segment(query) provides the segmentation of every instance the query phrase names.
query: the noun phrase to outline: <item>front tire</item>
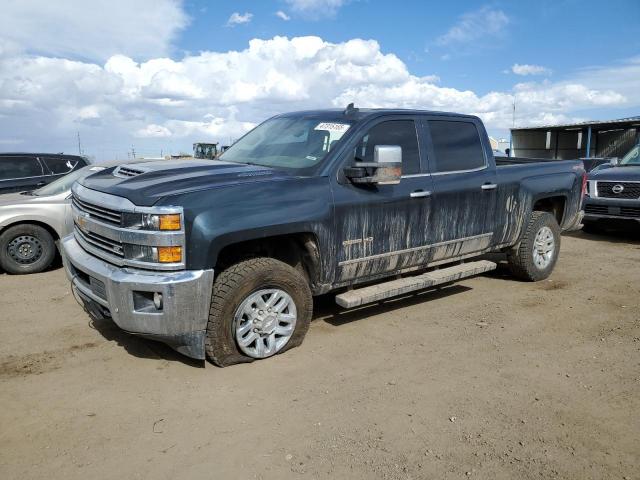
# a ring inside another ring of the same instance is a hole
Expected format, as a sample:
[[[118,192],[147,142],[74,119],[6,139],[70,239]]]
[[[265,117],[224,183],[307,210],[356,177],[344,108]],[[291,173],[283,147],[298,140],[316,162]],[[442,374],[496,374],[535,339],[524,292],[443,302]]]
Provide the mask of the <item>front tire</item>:
[[[539,281],[547,278],[551,273],[557,261],[560,249],[561,237],[561,230],[554,216],[548,212],[534,211],[531,215],[527,226],[520,243],[509,252],[508,260],[513,276],[528,281]]]
[[[214,282],[205,345],[207,356],[211,362],[221,367],[263,359],[285,351],[301,344],[308,329],[312,317],[313,303],[308,281],[301,272],[282,262],[271,258],[254,258],[237,263],[220,273]]]
[[[0,235],[0,267],[9,274],[28,274],[41,272],[51,265],[55,257],[56,246],[52,235],[43,227],[31,224],[21,224],[10,227]]]

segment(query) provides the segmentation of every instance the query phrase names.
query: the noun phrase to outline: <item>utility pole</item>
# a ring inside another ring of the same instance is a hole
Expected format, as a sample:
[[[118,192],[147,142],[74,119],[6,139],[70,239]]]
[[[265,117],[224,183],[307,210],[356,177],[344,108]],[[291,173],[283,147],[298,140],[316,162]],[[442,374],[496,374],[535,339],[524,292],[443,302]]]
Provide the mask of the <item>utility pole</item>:
[[[78,154],[81,155],[83,154],[81,145],[81,141],[79,131],[77,131],[77,136],[78,150]]]
[[[515,128],[516,106],[516,94],[515,92],[513,96],[512,109],[512,128],[510,132],[509,153],[509,157],[513,157],[513,129]]]

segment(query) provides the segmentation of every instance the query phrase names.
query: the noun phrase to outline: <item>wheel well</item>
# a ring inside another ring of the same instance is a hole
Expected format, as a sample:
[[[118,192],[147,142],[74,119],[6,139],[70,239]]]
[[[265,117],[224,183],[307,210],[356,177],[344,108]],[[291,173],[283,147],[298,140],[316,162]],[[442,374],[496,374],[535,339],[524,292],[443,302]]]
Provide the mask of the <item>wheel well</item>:
[[[311,286],[315,285],[318,280],[320,262],[318,244],[315,235],[310,233],[300,233],[275,236],[250,240],[226,246],[220,252],[217,257],[216,266],[216,271],[222,271],[234,264],[245,259],[255,257],[267,257],[279,260],[301,271],[307,278]]]
[[[0,229],[0,235],[9,228],[20,225],[36,225],[41,227],[48,231],[52,236],[55,241],[59,240],[59,236],[57,232],[49,225],[43,222],[28,220],[30,221],[20,221],[16,222],[6,225]]]
[[[559,225],[562,225],[565,210],[566,198],[563,196],[555,196],[541,199],[536,202],[533,207],[533,211],[543,211],[548,212],[554,215]]]

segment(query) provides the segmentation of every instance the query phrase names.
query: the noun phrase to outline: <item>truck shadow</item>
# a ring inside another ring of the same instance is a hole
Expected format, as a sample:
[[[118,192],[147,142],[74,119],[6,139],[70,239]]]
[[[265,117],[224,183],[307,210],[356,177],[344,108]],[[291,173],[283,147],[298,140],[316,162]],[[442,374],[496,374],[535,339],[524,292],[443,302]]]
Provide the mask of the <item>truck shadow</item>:
[[[470,290],[472,288],[456,284],[435,289],[425,290],[405,295],[347,310],[337,305],[334,298],[336,294],[327,294],[314,298],[314,313],[312,321],[323,321],[331,325],[336,327],[366,318],[375,315],[393,312],[411,306],[441,299]]]
[[[314,310],[312,321],[323,321],[336,327],[376,315],[394,312],[407,307],[441,299],[468,291],[473,289],[459,284],[452,284],[433,289],[424,290],[348,310],[341,307],[335,303],[335,293],[327,294],[314,298]],[[133,335],[121,330],[110,320],[102,320],[91,318],[88,325],[99,332],[107,341],[114,342],[128,353],[139,358],[162,360],[172,362],[179,362],[189,366],[204,367],[207,362],[189,358],[175,351],[165,344]]]
[[[198,367],[205,367],[205,361],[201,360],[192,359],[181,354],[172,349],[168,346],[160,342],[144,338],[124,332],[120,329],[110,320],[100,320],[91,318],[89,322],[89,327],[98,331],[107,341],[116,342],[118,346],[122,347],[130,354],[139,358],[163,360],[171,362],[179,362],[189,366]]]

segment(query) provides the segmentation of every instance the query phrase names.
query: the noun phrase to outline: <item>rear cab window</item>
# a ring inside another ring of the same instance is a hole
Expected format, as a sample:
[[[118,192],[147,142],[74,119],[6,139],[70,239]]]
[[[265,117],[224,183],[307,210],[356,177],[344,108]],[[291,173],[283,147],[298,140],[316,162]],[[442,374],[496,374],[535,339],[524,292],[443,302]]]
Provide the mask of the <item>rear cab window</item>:
[[[414,120],[388,120],[375,125],[366,133],[362,136],[355,149],[355,160],[365,162],[373,162],[375,145],[387,145],[400,146],[402,150],[402,174],[417,174],[421,172],[420,163],[420,157],[416,127]]]
[[[37,158],[26,156],[4,156],[0,158],[0,180],[8,180],[42,176],[43,172],[42,167]]]
[[[469,121],[428,120],[428,124],[435,157],[432,161],[430,167],[432,173],[441,173],[476,170],[486,167],[486,161],[482,144],[478,130],[475,124]]]

